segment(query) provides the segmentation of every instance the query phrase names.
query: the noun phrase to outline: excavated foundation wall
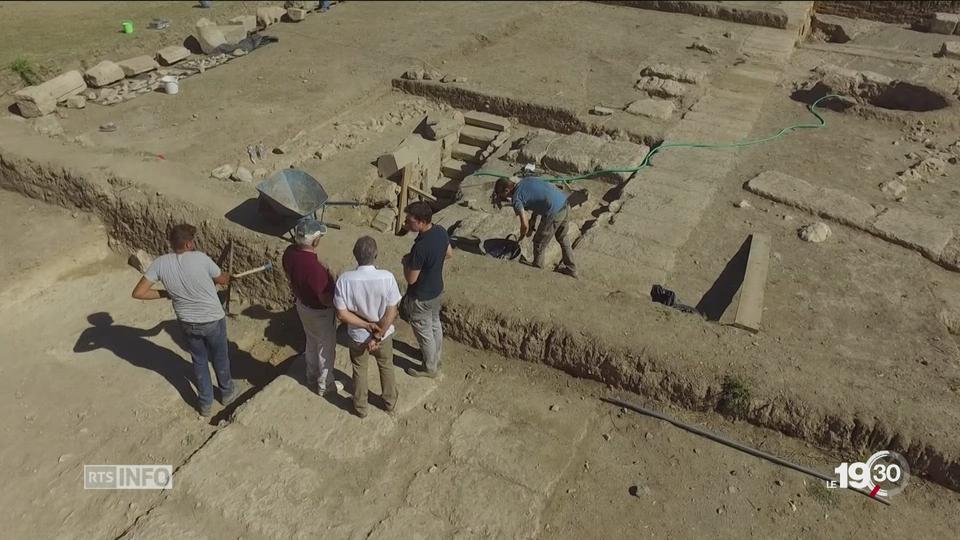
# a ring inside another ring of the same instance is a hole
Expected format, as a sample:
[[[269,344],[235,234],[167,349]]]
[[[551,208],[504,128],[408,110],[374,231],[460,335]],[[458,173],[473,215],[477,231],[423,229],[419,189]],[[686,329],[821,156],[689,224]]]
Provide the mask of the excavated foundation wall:
[[[822,13],[855,18],[860,18],[898,24],[920,24],[932,14],[937,12],[960,13],[960,1],[956,0],[947,1],[939,0],[916,0],[910,1],[898,0],[894,1],[860,0],[844,0],[842,1],[821,1],[815,2],[815,11]]]
[[[592,379],[651,398],[700,411],[716,411],[722,394],[719,371],[704,369],[704,365],[719,365],[720,358],[702,357],[698,366],[681,347],[658,341],[658,321],[642,317],[642,310],[655,309],[629,300],[609,300],[611,312],[621,312],[623,320],[647,320],[643,333],[623,331],[600,337],[578,327],[579,322],[539,318],[537,312],[499,303],[491,296],[471,297],[472,291],[449,291],[443,307],[446,335],[469,346],[528,361],[546,364],[578,377]],[[237,268],[251,268],[269,260],[277,261],[286,244],[280,239],[262,237],[188,203],[146,193],[138,184],[119,178],[86,179],[70,170],[0,153],[0,187],[45,202],[92,212],[102,218],[112,237],[132,248],[157,253],[167,252],[164,231],[175,222],[185,221],[197,224],[205,249],[234,242]],[[818,403],[782,396],[782,388],[756,388],[745,419],[756,425],[773,429],[833,449],[843,451],[889,449],[905,454],[914,474],[920,474],[953,490],[960,491],[960,452],[948,452],[921,434],[909,435],[911,426],[886,424],[869,411],[832,411]],[[273,270],[243,281],[245,295],[249,301],[274,306],[288,306],[289,291],[281,273]],[[345,267],[353,240],[345,235],[333,238],[328,250],[331,267]],[[391,270],[389,261],[400,260],[395,248],[385,242],[380,257]],[[665,323],[680,326],[703,324],[686,319]],[[470,285],[478,290],[491,285],[477,282]]]
[[[559,133],[570,134],[578,131],[598,136],[615,134],[600,126],[585,122],[572,111],[558,107],[531,103],[507,97],[486,94],[445,84],[417,80],[393,79],[392,85],[403,92],[443,102],[459,109],[481,111],[510,118],[516,118],[524,125],[545,129]],[[652,146],[662,143],[662,139],[648,135],[626,132],[630,142]]]

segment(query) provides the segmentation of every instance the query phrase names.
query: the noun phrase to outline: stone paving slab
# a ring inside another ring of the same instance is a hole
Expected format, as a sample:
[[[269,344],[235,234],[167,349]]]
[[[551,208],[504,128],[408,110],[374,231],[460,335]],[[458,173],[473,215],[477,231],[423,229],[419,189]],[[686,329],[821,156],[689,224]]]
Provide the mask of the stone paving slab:
[[[211,537],[195,529],[179,515],[174,512],[170,506],[161,505],[151,510],[146,517],[140,519],[131,529],[121,536],[118,540],[167,540],[171,539],[188,540],[210,540]]]
[[[451,538],[449,526],[443,521],[426,512],[406,506],[397,510],[377,525],[365,540],[394,540],[402,538],[406,540],[430,540],[440,538]]]
[[[587,279],[601,284],[612,290],[618,290],[628,292],[642,296],[649,294],[650,287],[656,283],[664,283],[667,274],[664,270],[647,267],[642,261],[628,261],[623,257],[613,257],[584,248],[575,251],[578,270],[583,279]]]
[[[648,241],[642,241],[631,236],[620,234],[616,227],[612,227],[608,230],[592,234],[588,233],[581,237],[577,244],[577,249],[585,249],[612,257],[621,257],[629,261],[640,261],[649,267],[661,269],[668,271],[672,268],[674,257],[675,248]]]
[[[896,208],[890,208],[881,214],[874,224],[877,234],[888,241],[914,249],[922,253],[929,258],[939,262],[945,248],[950,242],[954,236],[952,228],[942,220],[935,217],[906,211]]]
[[[421,472],[414,479],[408,491],[406,501],[410,506],[444,520],[466,538],[533,538],[539,530],[544,501],[535,493],[505,477],[465,464],[453,464],[439,469],[434,472]]]
[[[397,420],[371,404],[366,418],[360,419],[349,412],[352,408],[352,397],[342,391],[338,406],[321,397],[290,376],[280,376],[262,391],[256,400],[251,400],[237,411],[234,421],[253,430],[277,438],[284,443],[307,451],[320,453],[339,460],[356,458],[376,449],[384,438],[396,429]],[[394,369],[400,397],[397,404],[396,415],[401,416],[420,406],[436,388],[437,383],[432,379],[410,377],[398,368]],[[370,396],[380,394],[379,378],[375,363],[371,361],[368,371]],[[346,348],[338,347],[338,358],[349,358]]]
[[[836,189],[820,187],[798,178],[775,171],[765,171],[747,182],[745,189],[760,196],[798,208],[860,229],[869,229],[878,212],[869,204]]]

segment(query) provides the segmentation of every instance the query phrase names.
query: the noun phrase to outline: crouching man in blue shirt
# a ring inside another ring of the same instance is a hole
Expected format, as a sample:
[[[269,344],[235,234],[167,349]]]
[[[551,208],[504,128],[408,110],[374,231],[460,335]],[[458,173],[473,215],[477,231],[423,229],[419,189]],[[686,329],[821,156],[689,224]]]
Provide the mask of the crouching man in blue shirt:
[[[511,199],[513,207],[520,221],[520,240],[533,233],[534,255],[533,265],[543,269],[545,249],[553,236],[560,244],[562,252],[562,266],[557,270],[576,278],[577,273],[572,254],[572,249],[568,236],[568,211],[567,196],[559,189],[552,184],[538,177],[527,177],[516,183],[507,178],[498,179],[494,188],[496,198],[502,201]],[[532,220],[528,221],[525,211],[532,212]],[[539,217],[539,227],[536,226]]]

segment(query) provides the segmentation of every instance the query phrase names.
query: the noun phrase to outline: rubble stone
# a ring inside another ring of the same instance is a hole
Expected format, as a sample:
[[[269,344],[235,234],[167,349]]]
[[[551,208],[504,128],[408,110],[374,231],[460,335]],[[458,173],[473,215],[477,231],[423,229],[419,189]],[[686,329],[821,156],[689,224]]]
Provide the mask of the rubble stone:
[[[800,238],[805,241],[815,243],[819,243],[824,241],[831,236],[832,232],[828,225],[822,222],[816,222],[802,227],[798,232]]]
[[[418,68],[411,68],[404,72],[402,78],[410,80],[421,80],[425,78],[425,70]]]
[[[663,120],[669,120],[675,111],[676,107],[672,101],[655,99],[641,99],[630,103],[626,109],[626,112],[637,115]]]
[[[85,74],[86,81],[93,87],[100,87],[108,85],[123,79],[125,74],[118,64],[111,61],[102,61],[86,71]]]
[[[244,167],[238,167],[234,173],[230,177],[231,179],[238,182],[253,182],[253,175],[249,170]]]
[[[610,108],[597,105],[593,107],[590,112],[595,115],[604,116],[608,116],[613,114],[614,110]]]
[[[117,63],[126,77],[131,77],[157,69],[159,65],[152,57],[145,55],[140,56],[124,60]]]
[[[77,96],[72,96],[66,100],[66,107],[76,109],[81,109],[85,108],[86,104],[86,97],[82,95],[75,95]]]
[[[894,198],[898,198],[903,196],[907,190],[906,186],[902,183],[896,180],[892,180],[881,184],[880,188],[882,192]]]
[[[262,27],[266,27],[278,23],[286,12],[285,8],[278,6],[271,6],[269,7],[262,7],[257,9],[256,13],[257,23]]]
[[[686,83],[697,84],[701,82],[705,77],[705,72],[660,63],[646,67],[641,70],[640,75],[645,76],[673,80]]]
[[[424,73],[423,79],[426,80],[438,81],[442,81],[444,77],[443,73],[437,70],[429,70]]]
[[[221,166],[216,168],[211,172],[211,176],[221,180],[225,180],[229,178],[234,172],[234,167],[229,164],[225,164]]]
[[[185,59],[190,56],[190,52],[187,48],[178,45],[161,48],[158,52],[157,57],[158,61],[167,66],[172,65]]]
[[[705,53],[713,55],[719,54],[720,50],[714,47],[708,45],[700,41],[695,41],[687,48],[689,49],[698,50]]]

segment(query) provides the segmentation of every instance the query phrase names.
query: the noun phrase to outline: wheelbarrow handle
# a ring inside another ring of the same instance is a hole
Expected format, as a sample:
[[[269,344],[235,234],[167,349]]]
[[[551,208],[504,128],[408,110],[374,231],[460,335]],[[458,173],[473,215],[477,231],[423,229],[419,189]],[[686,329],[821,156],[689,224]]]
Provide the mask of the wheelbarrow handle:
[[[325,223],[322,223],[325,227],[337,230],[340,230],[341,228],[340,226],[336,224],[329,223],[323,222]]]

